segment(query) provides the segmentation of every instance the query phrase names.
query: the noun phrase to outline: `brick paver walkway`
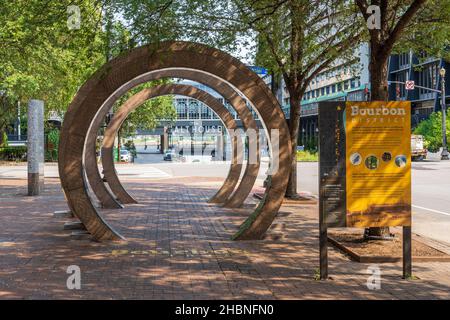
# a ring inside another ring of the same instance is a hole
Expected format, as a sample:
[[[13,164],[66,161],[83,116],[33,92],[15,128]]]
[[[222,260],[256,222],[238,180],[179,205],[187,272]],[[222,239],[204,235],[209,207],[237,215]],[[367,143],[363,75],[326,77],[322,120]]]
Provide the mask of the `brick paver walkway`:
[[[45,195],[31,198],[26,196],[26,180],[0,180],[0,298],[31,298],[172,299],[229,299],[233,298],[254,299],[385,299],[450,298],[450,263],[414,263],[414,273],[420,280],[401,280],[401,263],[380,265],[382,273],[381,290],[372,291],[366,287],[368,265],[349,261],[347,257],[330,248],[330,273],[332,281],[314,281],[318,263],[317,211],[314,205],[284,205],[266,239],[261,241],[234,242],[229,239],[250,209],[230,210],[205,203],[220,184],[220,180],[211,178],[178,178],[144,183],[140,181],[127,181],[128,187],[141,203],[118,210],[102,210],[104,217],[128,239],[123,243],[99,243],[88,240],[73,240],[62,227],[67,219],[53,218],[53,211],[67,208],[57,180],[48,180]],[[69,265],[78,265],[81,269],[81,290],[68,290],[66,286],[67,275],[66,270]]]

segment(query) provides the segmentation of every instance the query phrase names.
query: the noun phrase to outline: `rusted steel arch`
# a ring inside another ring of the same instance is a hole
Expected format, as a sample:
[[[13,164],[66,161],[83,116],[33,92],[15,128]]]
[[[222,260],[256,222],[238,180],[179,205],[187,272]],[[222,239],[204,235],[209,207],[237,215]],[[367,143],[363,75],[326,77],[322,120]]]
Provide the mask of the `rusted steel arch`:
[[[152,79],[168,78],[175,77],[192,80],[203,84],[212,88],[229,102],[236,112],[242,123],[243,128],[246,132],[249,129],[254,130],[255,137],[249,135],[249,144],[256,145],[256,163],[251,163],[247,162],[245,170],[237,188],[233,191],[235,179],[239,179],[239,176],[234,176],[234,173],[230,170],[229,174],[223,185],[219,190],[208,202],[213,203],[224,203],[224,207],[240,207],[244,202],[250,193],[254,185],[257,178],[260,166],[260,155],[259,130],[256,122],[246,103],[245,99],[238,94],[230,85],[214,76],[194,70],[174,69],[166,69],[158,72],[156,78],[154,74],[149,75]]]
[[[148,81],[158,79],[175,77],[189,79],[215,88],[215,90],[227,100],[236,111],[242,122],[244,130],[253,129],[256,136],[249,136],[249,143],[256,146],[256,163],[251,163],[247,162],[245,170],[241,180],[237,188],[235,187],[239,180],[242,167],[242,155],[233,152],[235,158],[238,155],[239,159],[233,161],[228,174],[221,187],[209,201],[211,203],[225,203],[224,205],[228,207],[240,207],[249,195],[258,175],[260,164],[258,128],[253,116],[248,108],[245,100],[240,96],[227,84],[224,81],[210,75],[193,70],[170,70],[163,70],[153,73],[148,79]],[[85,158],[85,169],[93,174],[87,174],[88,179],[93,190],[103,207],[108,207],[106,204],[115,201],[114,196],[104,184],[98,172],[97,165],[94,157],[88,157],[86,153]],[[85,149],[88,150],[94,150],[97,133],[102,122],[106,114],[105,112],[97,114],[89,131]],[[136,200],[129,195],[121,194],[116,194],[122,203],[136,203]],[[111,108],[114,102],[110,100],[101,108],[104,110]],[[239,145],[235,150],[242,150]],[[132,87],[130,84],[125,87]]]
[[[202,90],[192,86],[177,84],[164,84],[144,89],[131,97],[125,102],[115,114],[112,120],[105,131],[102,150],[102,161],[104,174],[107,182],[113,192],[122,203],[130,203],[130,200],[135,201],[133,197],[127,192],[121,183],[114,168],[113,151],[114,140],[121,126],[130,113],[132,112],[146,101],[159,96],[176,94],[190,97],[202,102],[212,109],[219,117],[227,130],[232,129],[237,129],[237,125],[231,113],[216,98]],[[242,169],[242,154],[238,154],[236,150],[242,150],[242,141],[235,136],[232,143],[233,147],[233,158],[230,171],[235,177],[236,173],[238,178]],[[236,179],[227,182],[234,184],[232,190],[238,181]]]
[[[71,207],[76,215],[96,240],[121,239],[120,235],[105,222],[90,201],[83,175],[83,155],[87,132],[93,119],[107,101],[119,98],[131,85],[136,86],[145,81],[143,76],[148,77],[152,72],[172,68],[202,71],[225,81],[246,98],[258,114],[269,136],[272,130],[277,130],[280,141],[278,163],[279,169],[271,174],[271,181],[259,206],[241,226],[234,239],[257,239],[262,237],[274,219],[282,202],[287,185],[291,159],[289,133],[283,113],[276,99],[261,79],[238,60],[223,52],[200,44],[185,42],[163,42],[156,44],[136,48],[108,62],[81,87],[67,111],[61,133],[59,165],[61,182]],[[270,140],[270,150],[274,151],[276,142]]]
[[[122,206],[111,192],[110,190],[105,187],[103,180],[99,172],[97,162],[96,150],[97,134],[100,127],[104,119],[96,118],[94,119],[92,126],[96,128],[95,130],[90,130],[87,136],[86,148],[86,152],[84,154],[84,167],[87,179],[91,188],[93,192],[96,196],[100,203],[103,208],[111,209],[124,208]]]

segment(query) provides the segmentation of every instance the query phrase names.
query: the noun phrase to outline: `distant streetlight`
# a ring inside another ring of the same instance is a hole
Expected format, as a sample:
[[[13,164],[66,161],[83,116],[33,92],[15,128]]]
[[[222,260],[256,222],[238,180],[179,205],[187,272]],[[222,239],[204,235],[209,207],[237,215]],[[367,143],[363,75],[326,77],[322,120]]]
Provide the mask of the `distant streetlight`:
[[[445,81],[446,69],[442,68],[440,69],[441,81],[441,101],[442,123],[442,141],[443,149],[441,155],[441,160],[449,160],[449,155],[447,146],[446,125],[446,116],[445,85]]]

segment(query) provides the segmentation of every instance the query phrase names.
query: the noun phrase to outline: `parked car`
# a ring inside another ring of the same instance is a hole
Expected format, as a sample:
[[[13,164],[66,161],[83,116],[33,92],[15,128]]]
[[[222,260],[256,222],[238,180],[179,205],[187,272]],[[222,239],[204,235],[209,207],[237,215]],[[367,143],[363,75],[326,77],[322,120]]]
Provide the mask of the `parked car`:
[[[131,158],[131,153],[127,150],[124,149],[120,150],[120,161],[126,162],[130,162]]]
[[[411,157],[413,161],[416,160],[422,160],[426,159],[427,155],[427,151],[424,147],[424,139],[422,135],[411,135]]]
[[[186,160],[186,159],[183,155],[179,154],[178,154],[174,151],[176,150],[170,149],[166,151],[163,158],[164,161],[178,161],[185,162]]]
[[[175,152],[171,151],[173,150],[170,150],[166,151],[163,157],[163,160],[166,161],[172,161],[175,155]]]

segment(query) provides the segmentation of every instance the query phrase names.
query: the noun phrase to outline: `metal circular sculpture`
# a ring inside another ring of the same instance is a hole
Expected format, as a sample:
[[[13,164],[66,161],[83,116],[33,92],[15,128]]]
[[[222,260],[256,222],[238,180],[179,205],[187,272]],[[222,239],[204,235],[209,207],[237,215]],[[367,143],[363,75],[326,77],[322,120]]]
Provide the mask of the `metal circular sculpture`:
[[[136,203],[134,199],[125,189],[118,178],[114,165],[113,154],[113,146],[115,138],[123,122],[127,118],[129,114],[146,101],[159,96],[168,95],[181,95],[190,97],[202,102],[212,109],[219,117],[227,130],[230,129],[235,130],[237,126],[236,122],[230,112],[216,98],[205,92],[192,86],[176,84],[166,84],[144,89],[131,97],[125,102],[115,114],[112,120],[105,131],[102,149],[102,162],[105,179],[113,192],[122,203]],[[241,167],[234,166],[241,163],[241,155],[238,155],[236,151],[242,149],[242,141],[235,136],[233,140],[234,157],[230,172],[234,173],[233,168],[237,168],[240,175]],[[237,182],[236,180],[233,185],[232,190]]]
[[[288,181],[291,159],[289,133],[283,113],[276,99],[261,79],[238,60],[223,52],[200,44],[185,42],[164,42],[134,49],[108,62],[89,79],[80,89],[69,107],[65,117],[61,133],[61,142],[59,148],[59,170],[62,186],[72,211],[81,221],[96,240],[114,240],[123,239],[100,215],[92,204],[87,191],[87,186],[83,173],[83,153],[88,131],[96,115],[104,112],[103,107],[110,100],[119,98],[123,93],[145,81],[153,72],[165,69],[174,69],[197,70],[223,80],[245,97],[257,112],[270,137],[273,129],[278,131],[279,140],[278,169],[272,175],[263,198],[259,205],[241,226],[233,239],[258,239],[262,237],[273,221],[283,200]],[[272,151],[277,143],[271,140],[269,147]]]
[[[259,171],[260,165],[258,128],[255,120],[247,105],[245,100],[240,96],[224,81],[210,75],[194,70],[166,70],[153,72],[148,80],[153,80],[174,77],[189,79],[212,87],[229,102],[234,109],[242,122],[242,126],[246,132],[252,131],[254,134],[249,135],[249,145],[256,147],[254,151],[256,156],[253,162],[247,161],[245,170],[242,178],[235,191],[235,187],[239,180],[242,167],[242,155],[238,154],[239,159],[237,159],[231,164],[229,172],[222,186],[218,191],[208,202],[213,203],[223,203],[225,207],[239,207],[243,204],[251,190],[256,180]],[[93,190],[103,207],[108,208],[118,208],[116,200],[114,196],[105,186],[97,168],[96,158],[94,155],[97,133],[102,123],[104,117],[104,113],[98,113],[94,119],[90,128],[86,142],[85,165],[86,174]],[[135,200],[130,197],[126,197],[119,199],[123,203],[135,203]],[[110,109],[115,101],[109,100],[102,108],[105,111]],[[237,150],[241,150],[238,145]]]

